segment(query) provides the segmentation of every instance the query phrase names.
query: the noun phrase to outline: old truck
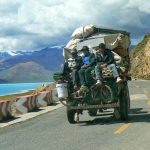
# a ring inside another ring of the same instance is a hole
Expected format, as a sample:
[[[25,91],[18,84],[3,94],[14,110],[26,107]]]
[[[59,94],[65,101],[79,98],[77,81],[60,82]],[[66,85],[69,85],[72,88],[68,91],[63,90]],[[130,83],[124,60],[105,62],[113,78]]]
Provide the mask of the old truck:
[[[105,43],[107,49],[110,49],[114,55],[116,62],[118,71],[122,79],[122,83],[116,83],[116,81],[113,77],[109,71],[109,76],[106,72],[109,70],[106,69],[103,74],[103,83],[101,87],[95,84],[96,83],[94,69],[91,73],[93,81],[93,85],[89,87],[89,89],[80,94],[75,91],[73,87],[71,74],[64,76],[62,72],[54,73],[54,79],[56,82],[56,86],[58,94],[59,99],[62,104],[66,106],[67,118],[70,123],[77,123],[79,120],[79,114],[82,114],[84,110],[87,110],[90,116],[96,116],[98,111],[103,111],[104,113],[106,109],[114,108],[114,117],[123,120],[127,120],[130,107],[130,99],[128,85],[128,80],[130,80],[130,76],[127,74],[130,69],[130,64],[129,53],[128,49],[130,44],[130,33],[126,31],[122,30],[108,28],[104,28],[98,27],[91,25],[86,25],[88,26],[81,27],[75,30],[72,35],[72,38],[64,48],[63,50],[64,60],[67,61],[70,57],[71,53],[71,49],[76,48],[79,52],[82,47],[86,45],[90,48],[91,52],[93,53],[100,43]]]

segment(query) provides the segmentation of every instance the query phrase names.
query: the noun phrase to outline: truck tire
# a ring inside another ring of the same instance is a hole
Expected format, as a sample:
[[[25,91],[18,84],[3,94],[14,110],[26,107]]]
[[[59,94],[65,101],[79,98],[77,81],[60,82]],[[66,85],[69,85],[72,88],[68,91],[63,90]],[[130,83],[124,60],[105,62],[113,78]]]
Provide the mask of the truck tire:
[[[127,87],[127,91],[128,103],[128,112],[130,109],[130,105],[131,107],[130,102],[130,95],[128,85]]]
[[[129,97],[128,92],[129,94],[128,90],[127,85],[124,85],[124,86],[121,91],[120,94],[119,98],[120,102],[120,116],[121,120],[126,121],[128,119],[129,107]]]
[[[67,107],[67,118],[69,123],[71,124],[75,124],[77,122],[73,119],[76,119],[74,118],[75,116],[76,111],[74,110],[69,110]]]
[[[90,109],[88,112],[89,116],[96,116],[97,114],[97,109]]]

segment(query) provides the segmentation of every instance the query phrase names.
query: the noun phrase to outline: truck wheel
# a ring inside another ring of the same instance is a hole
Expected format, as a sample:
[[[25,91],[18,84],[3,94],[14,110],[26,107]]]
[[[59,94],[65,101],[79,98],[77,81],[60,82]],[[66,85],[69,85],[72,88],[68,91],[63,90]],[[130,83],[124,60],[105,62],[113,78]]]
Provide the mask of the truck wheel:
[[[92,109],[88,111],[89,116],[96,116],[97,114],[97,109]]]
[[[128,103],[128,112],[130,109],[130,105],[131,107],[130,102],[130,95],[128,85],[127,87],[127,91]]]
[[[120,102],[120,116],[121,120],[127,121],[126,120],[128,119],[129,105],[129,99],[128,92],[126,84],[125,87],[121,90],[119,98]]]
[[[74,120],[75,118],[74,119],[76,111],[74,110],[69,110],[67,107],[67,118],[69,122],[69,123],[73,124],[77,122]]]

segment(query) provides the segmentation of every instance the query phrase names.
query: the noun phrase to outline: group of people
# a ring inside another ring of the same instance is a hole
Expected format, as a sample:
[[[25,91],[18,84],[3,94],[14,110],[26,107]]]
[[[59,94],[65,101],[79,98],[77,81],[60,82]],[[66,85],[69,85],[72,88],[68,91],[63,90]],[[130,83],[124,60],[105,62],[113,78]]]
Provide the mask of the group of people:
[[[97,82],[95,83],[101,85],[102,83],[102,69],[105,67],[109,68],[112,72],[114,78],[116,78],[116,82],[118,83],[122,81],[122,80],[119,76],[119,74],[117,70],[115,61],[113,53],[112,54],[111,50],[105,48],[105,44],[104,43],[100,43],[97,49],[95,54],[90,52],[89,48],[87,46],[83,46],[80,52],[84,53],[83,54],[83,57],[79,56],[77,50],[75,49],[73,49],[71,53],[72,55],[64,65],[64,71],[63,69],[64,75],[69,73],[69,71],[72,75],[72,79],[74,87],[74,89],[76,89],[80,86],[78,85],[85,86],[90,86],[93,84],[92,81],[91,71],[94,70],[95,70],[96,78]]]

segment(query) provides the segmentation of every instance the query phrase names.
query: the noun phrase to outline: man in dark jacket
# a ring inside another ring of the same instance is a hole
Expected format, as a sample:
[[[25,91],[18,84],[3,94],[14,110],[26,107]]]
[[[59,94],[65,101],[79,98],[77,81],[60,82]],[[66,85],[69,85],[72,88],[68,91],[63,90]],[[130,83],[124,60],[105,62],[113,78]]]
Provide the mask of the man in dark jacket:
[[[68,77],[66,76],[69,76],[67,75],[71,73],[72,77],[72,81],[74,86],[74,89],[78,89],[76,88],[78,87],[80,82],[79,78],[79,74],[78,72],[81,67],[83,63],[82,58],[83,57],[79,56],[78,55],[76,48],[75,48],[71,50],[71,56],[64,65],[64,71],[63,69],[64,76]]]
[[[105,48],[105,44],[104,43],[100,43],[102,44],[99,44],[99,49],[97,50],[96,57],[96,63],[95,70],[97,82],[97,84],[103,84],[101,83],[102,79],[102,68],[107,67],[112,71],[113,75],[113,77],[117,79],[116,81],[117,83],[122,81],[120,77],[119,76],[118,72],[116,68],[114,57],[111,51],[110,50]]]
[[[92,81],[91,72],[94,67],[96,63],[95,60],[95,56],[94,54],[89,52],[89,48],[87,46],[83,46],[83,48],[81,50],[83,53],[84,54],[83,59],[83,65],[82,65],[80,70],[79,71],[79,76],[81,85],[89,85],[89,87],[92,83]]]

